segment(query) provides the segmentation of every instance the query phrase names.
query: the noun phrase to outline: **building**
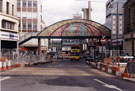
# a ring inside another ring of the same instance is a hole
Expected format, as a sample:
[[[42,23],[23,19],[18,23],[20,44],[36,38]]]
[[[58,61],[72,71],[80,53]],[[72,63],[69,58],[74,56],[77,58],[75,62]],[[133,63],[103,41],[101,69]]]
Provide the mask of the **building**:
[[[0,58],[1,56],[4,57],[11,57],[12,54],[13,56],[13,54],[18,52],[18,47],[19,35],[18,31],[19,32],[18,30],[19,20],[16,16],[17,12],[17,8],[15,7],[17,7],[16,2],[17,4],[17,0],[0,0]]]
[[[76,13],[78,14],[73,14],[73,19],[82,19],[82,14],[80,14]]]
[[[124,6],[124,41],[125,39],[124,44],[124,51],[130,55],[135,56],[135,0],[127,0],[127,1]]]
[[[124,11],[123,7],[124,3],[128,0],[108,0],[106,4],[106,24],[105,24],[108,28],[112,30],[111,33],[112,45],[112,49],[115,50],[123,50],[123,30],[124,32],[123,26],[124,22],[123,18],[124,14],[123,10]]]
[[[42,5],[40,0],[17,0],[17,16],[20,20],[19,29],[20,33],[20,37],[28,36],[29,37],[31,35],[35,35],[39,33],[39,32],[45,28],[45,22],[43,21],[42,14],[43,13],[42,10]],[[28,49],[32,49],[36,50],[38,45],[38,40],[34,39],[31,40],[21,45],[21,47],[24,47]],[[40,40],[43,41],[40,43],[42,43],[41,45],[45,47],[45,44],[48,44],[44,41],[46,40]]]
[[[83,13],[83,19],[86,19],[91,20],[91,10],[92,12],[91,5],[91,1],[88,1],[88,8],[84,8],[82,9]]]

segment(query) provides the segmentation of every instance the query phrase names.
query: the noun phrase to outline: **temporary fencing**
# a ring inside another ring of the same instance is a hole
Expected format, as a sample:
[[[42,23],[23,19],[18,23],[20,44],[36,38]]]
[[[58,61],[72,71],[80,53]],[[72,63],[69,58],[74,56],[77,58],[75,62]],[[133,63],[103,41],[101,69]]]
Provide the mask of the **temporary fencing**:
[[[0,71],[5,71],[11,69],[11,65],[17,61],[17,55],[18,57],[17,50],[15,49],[5,49],[3,47],[1,51],[2,53],[0,60]]]
[[[25,51],[20,51],[19,55],[19,59],[18,59],[20,63],[21,63],[25,66],[31,66],[32,64],[41,63],[45,62],[50,61],[49,58],[50,57],[45,54],[40,55],[40,56],[34,53],[36,52],[32,51],[27,51],[23,52]]]
[[[122,77],[135,78],[135,60],[130,59],[127,63],[126,68],[125,66],[125,71],[121,74],[121,78]]]

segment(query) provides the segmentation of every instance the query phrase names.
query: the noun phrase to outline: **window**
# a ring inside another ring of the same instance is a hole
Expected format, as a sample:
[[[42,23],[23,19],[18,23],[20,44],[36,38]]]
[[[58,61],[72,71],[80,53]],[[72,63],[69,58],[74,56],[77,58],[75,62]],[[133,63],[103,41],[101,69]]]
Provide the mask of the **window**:
[[[20,8],[20,1],[17,1],[17,7]]]
[[[33,30],[37,30],[37,24],[33,24]]]
[[[21,13],[19,12],[17,12],[17,17],[21,17]]]
[[[28,24],[28,30],[32,30],[32,24]]]
[[[41,13],[42,11],[42,6],[40,6],[41,8]]]
[[[9,14],[9,2],[7,2],[6,5],[6,13]]]
[[[2,0],[0,0],[0,12],[2,12]]]
[[[33,3],[33,7],[36,8],[37,8],[37,2],[35,0]]]
[[[26,28],[26,23],[23,23],[23,30],[27,29]]]
[[[26,12],[22,12],[22,17],[25,18],[27,17]]]
[[[42,21],[42,15],[40,17],[41,19],[41,23]]]
[[[23,8],[26,8],[26,1],[23,1],[22,4]]]
[[[32,1],[28,1],[28,7],[31,8],[32,6]]]
[[[14,23],[9,21],[3,20],[2,21],[2,28],[14,30]]]
[[[12,5],[12,15],[14,15],[14,5]]]

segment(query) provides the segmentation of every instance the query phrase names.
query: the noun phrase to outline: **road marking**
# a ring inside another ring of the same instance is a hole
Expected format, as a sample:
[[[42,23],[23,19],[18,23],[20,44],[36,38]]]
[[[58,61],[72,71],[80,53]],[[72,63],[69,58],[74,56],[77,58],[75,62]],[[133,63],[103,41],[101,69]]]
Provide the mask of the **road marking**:
[[[1,78],[0,81],[6,80],[12,78],[10,77],[3,77],[5,78]]]
[[[95,81],[100,83],[104,85],[102,86],[106,86],[104,87],[115,89],[119,91],[123,91],[121,89],[114,85],[110,85],[100,80],[96,79],[94,79]]]

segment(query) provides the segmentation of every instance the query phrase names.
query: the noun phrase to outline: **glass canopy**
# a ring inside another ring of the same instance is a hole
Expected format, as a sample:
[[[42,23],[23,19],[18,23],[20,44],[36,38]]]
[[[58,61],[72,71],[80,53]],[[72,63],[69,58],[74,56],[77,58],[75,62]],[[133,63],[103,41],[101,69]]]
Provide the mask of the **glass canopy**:
[[[111,36],[111,30],[106,27],[103,25],[94,21],[81,19],[67,19],[69,20],[64,20],[56,23],[46,28],[37,35],[40,36],[51,36],[49,37],[53,36],[51,37],[56,36],[75,36],[73,37],[78,36],[90,36],[94,37],[103,36]]]

